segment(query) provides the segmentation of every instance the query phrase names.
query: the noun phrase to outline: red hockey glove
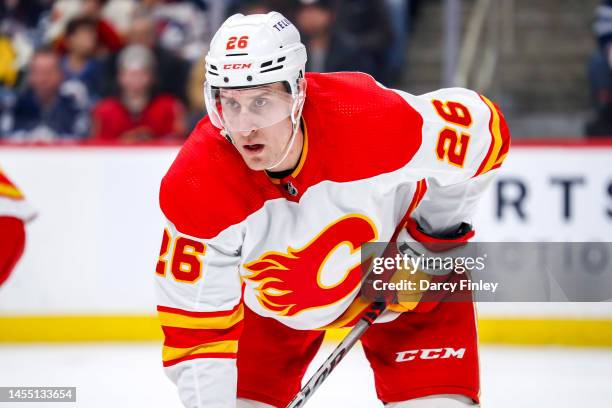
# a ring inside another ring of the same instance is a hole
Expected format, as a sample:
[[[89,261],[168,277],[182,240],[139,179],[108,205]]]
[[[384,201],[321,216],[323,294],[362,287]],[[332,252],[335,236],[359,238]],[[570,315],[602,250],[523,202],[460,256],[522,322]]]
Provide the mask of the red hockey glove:
[[[440,300],[450,295],[457,295],[453,300],[470,299],[469,293],[450,294],[442,290],[431,290],[432,283],[437,284],[445,282],[457,282],[465,277],[456,272],[456,259],[465,253],[463,248],[474,235],[471,225],[463,223],[453,233],[442,235],[430,235],[424,232],[414,219],[409,219],[405,229],[398,238],[398,249],[400,253],[410,258],[410,268],[400,268],[389,281],[401,284],[402,289],[396,291],[396,298],[387,308],[397,312],[426,312],[431,310],[438,304]]]

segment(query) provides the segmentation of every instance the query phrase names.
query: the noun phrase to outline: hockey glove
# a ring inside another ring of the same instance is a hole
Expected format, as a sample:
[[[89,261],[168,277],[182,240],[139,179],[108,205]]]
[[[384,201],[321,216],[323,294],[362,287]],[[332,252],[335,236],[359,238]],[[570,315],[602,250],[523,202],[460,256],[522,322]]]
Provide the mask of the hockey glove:
[[[398,235],[397,247],[399,252],[404,258],[403,267],[398,269],[389,280],[400,289],[395,290],[395,299],[389,304],[388,309],[398,312],[426,312],[431,310],[443,299],[454,295],[453,301],[471,300],[470,294],[463,292],[449,293],[448,288],[453,286],[448,283],[457,282],[465,278],[465,269],[456,267],[462,262],[456,262],[462,257],[466,255],[466,244],[475,234],[470,224],[462,223],[452,234],[438,235],[431,235],[426,233],[414,219],[409,219],[406,228]]]

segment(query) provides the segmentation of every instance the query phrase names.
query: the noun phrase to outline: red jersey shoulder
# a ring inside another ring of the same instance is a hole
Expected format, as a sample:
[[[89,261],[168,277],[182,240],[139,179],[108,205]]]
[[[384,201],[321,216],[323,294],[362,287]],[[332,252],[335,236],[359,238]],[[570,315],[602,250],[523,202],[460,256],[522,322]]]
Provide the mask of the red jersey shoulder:
[[[322,152],[321,163],[328,166],[327,176],[336,181],[347,181],[371,177],[379,174],[396,170],[406,165],[417,151],[421,144],[423,118],[403,97],[393,90],[381,86],[370,75],[354,72],[321,74],[310,73],[306,75],[308,83],[304,116],[313,146],[317,144],[322,144],[318,150]]]
[[[229,226],[239,223],[262,206],[267,199],[279,194],[267,179],[264,173],[250,170],[245,164],[236,150],[205,117],[196,126],[163,179],[160,188],[160,206],[165,216],[180,232],[205,239],[214,237]]]

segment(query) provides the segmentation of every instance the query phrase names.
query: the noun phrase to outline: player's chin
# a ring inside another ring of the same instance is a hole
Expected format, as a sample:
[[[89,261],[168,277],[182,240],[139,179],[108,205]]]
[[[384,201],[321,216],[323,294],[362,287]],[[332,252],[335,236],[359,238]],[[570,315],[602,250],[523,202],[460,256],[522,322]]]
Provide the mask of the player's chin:
[[[269,161],[264,159],[260,157],[252,157],[243,155],[243,158],[245,163],[251,170],[258,171],[267,169],[270,165]]]

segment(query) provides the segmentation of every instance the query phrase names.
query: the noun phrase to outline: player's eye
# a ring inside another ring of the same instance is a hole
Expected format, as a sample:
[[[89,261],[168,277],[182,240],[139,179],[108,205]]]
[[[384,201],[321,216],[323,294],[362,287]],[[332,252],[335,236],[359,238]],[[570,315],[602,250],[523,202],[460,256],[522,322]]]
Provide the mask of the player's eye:
[[[253,106],[259,109],[263,108],[264,107],[268,104],[268,100],[265,98],[256,98],[253,102]]]
[[[230,109],[236,111],[236,110],[240,110],[240,105],[236,100],[232,99],[223,99],[222,102],[223,106],[227,109]]]

